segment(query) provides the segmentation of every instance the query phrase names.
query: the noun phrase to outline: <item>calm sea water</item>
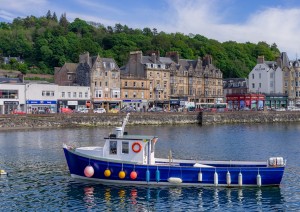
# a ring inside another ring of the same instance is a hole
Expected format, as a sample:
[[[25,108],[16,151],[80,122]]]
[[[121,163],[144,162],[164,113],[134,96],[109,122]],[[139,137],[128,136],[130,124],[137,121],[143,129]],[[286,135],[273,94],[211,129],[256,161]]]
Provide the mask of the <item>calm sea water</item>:
[[[127,127],[127,131],[132,134],[144,134],[160,136],[156,146],[156,157],[167,157],[169,150],[172,150],[174,158],[192,159],[235,160],[266,160],[272,156],[281,156],[287,159],[287,165],[281,187],[257,188],[194,188],[131,186],[110,186],[84,182],[72,179],[69,174],[62,148],[63,143],[71,143],[79,146],[98,145],[104,144],[103,137],[113,130],[109,128],[94,128],[16,131],[10,131],[0,132],[0,169],[4,169],[8,172],[8,176],[0,178],[0,211],[77,211],[81,210],[96,211],[202,211],[206,210],[221,211],[300,211],[300,144],[299,140],[300,123],[285,124],[226,125],[203,127],[195,125],[171,126],[149,126]]]

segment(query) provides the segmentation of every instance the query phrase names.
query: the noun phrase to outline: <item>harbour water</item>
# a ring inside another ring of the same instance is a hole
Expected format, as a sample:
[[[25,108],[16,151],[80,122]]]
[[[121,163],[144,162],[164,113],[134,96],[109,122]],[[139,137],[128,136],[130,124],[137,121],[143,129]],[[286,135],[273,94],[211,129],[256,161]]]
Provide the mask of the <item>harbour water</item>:
[[[273,156],[280,156],[287,159],[287,167],[280,187],[245,188],[205,188],[126,186],[103,185],[99,184],[79,181],[71,178],[67,167],[62,148],[63,143],[73,144],[79,146],[104,145],[103,137],[112,131],[112,128],[88,128],[6,131],[0,132],[0,169],[4,169],[8,172],[8,176],[0,176],[0,211],[7,211],[91,211],[202,211],[206,210],[223,211],[300,211],[300,141],[299,137],[300,123],[281,123],[279,124],[252,124],[207,126],[189,125],[167,126],[127,126],[125,130],[132,134],[146,134],[159,136],[159,140],[156,145],[156,157],[166,157],[171,149],[174,158],[208,160],[257,160],[264,161]]]

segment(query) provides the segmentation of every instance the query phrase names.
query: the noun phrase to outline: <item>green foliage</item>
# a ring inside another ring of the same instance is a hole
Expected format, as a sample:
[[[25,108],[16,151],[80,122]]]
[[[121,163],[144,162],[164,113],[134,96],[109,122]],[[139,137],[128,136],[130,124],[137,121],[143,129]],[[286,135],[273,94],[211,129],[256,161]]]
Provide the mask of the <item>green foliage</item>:
[[[256,44],[248,42],[246,43],[238,43],[234,41],[228,41],[223,43],[210,39],[198,34],[190,34],[158,32],[156,28],[151,29],[147,27],[140,29],[133,29],[119,23],[106,27],[102,24],[91,22],[87,23],[86,21],[76,18],[73,22],[69,23],[65,13],[61,15],[59,21],[55,12],[52,14],[50,10],[42,17],[29,16],[25,18],[15,18],[12,23],[8,23],[0,22],[0,51],[3,56],[20,57],[25,60],[25,64],[19,64],[13,61],[7,65],[0,63],[1,68],[19,70],[23,73],[48,73],[53,74],[54,67],[61,66],[66,62],[77,62],[80,54],[87,51],[92,55],[98,54],[102,57],[110,57],[115,59],[119,66],[123,66],[128,60],[129,52],[139,50],[145,53],[151,50],[159,50],[161,56],[165,56],[166,52],[171,51],[178,51],[182,59],[196,59],[199,57],[203,57],[208,54],[212,55],[213,62],[224,74],[224,78],[229,77],[247,77],[249,73],[255,65],[257,56],[264,55],[265,60],[274,60],[281,54],[275,43],[270,45],[263,41]]]

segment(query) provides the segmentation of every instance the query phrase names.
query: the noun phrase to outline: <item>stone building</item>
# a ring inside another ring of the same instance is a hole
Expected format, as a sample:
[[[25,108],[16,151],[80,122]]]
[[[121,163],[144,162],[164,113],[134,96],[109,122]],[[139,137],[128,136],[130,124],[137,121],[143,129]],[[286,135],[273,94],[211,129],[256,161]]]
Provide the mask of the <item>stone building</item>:
[[[198,103],[215,103],[223,101],[223,81],[222,83],[223,76],[222,72],[218,69],[212,64],[212,57],[209,55],[205,56],[202,61],[200,57],[197,60],[179,59],[179,56],[177,52],[168,52],[166,56],[170,58],[175,62],[170,65],[170,84],[171,90],[170,99],[180,101],[186,101]]]
[[[103,107],[107,110],[114,108],[120,107],[121,100],[120,99],[120,70],[114,59],[110,58],[101,58],[99,55],[95,56],[90,56],[88,52],[80,55],[78,64],[74,63],[66,63],[63,67],[59,68],[55,68],[55,83],[62,86],[70,86],[74,85],[85,86],[90,86],[90,98],[93,103],[86,106],[93,108]]]
[[[120,96],[120,70],[114,59],[110,58],[101,58],[99,55],[97,56],[90,57],[88,52],[83,54],[79,58],[79,64],[76,71],[76,81],[79,85],[86,86],[90,86],[91,97],[93,109],[94,108],[104,107],[107,111],[113,108],[119,108],[121,103]]]
[[[228,79],[223,79],[223,88],[224,96],[226,96],[228,94],[244,94],[248,93],[248,79],[246,78],[226,78]]]
[[[170,73],[169,68],[171,63],[174,63],[170,58],[160,57],[159,52],[155,51],[148,52],[148,55],[144,56],[141,51],[130,52],[130,57],[128,62],[122,70],[121,80],[122,82],[122,99],[124,107],[134,105],[137,110],[145,110],[150,107],[157,106],[167,108],[169,107],[170,85]]]
[[[59,85],[64,86],[71,86],[75,84],[76,84],[76,70],[78,66],[78,64],[76,63],[66,63],[61,67],[55,67],[54,70],[54,82]]]
[[[134,83],[135,81],[140,83],[144,82],[147,86],[142,88],[146,90],[138,92],[144,92],[146,97],[148,91],[148,102],[145,101],[148,107],[157,106],[167,109],[181,107],[183,102],[196,102],[216,103],[223,100],[223,85],[222,80],[223,76],[222,72],[213,65],[211,56],[207,56],[202,60],[199,58],[195,60],[180,59],[178,52],[168,52],[165,57],[160,57],[160,53],[157,51],[150,51],[144,57],[141,51],[130,52],[130,57],[128,62],[122,70],[121,80],[122,84],[121,88],[122,92],[121,96],[123,101],[123,103],[130,102],[125,95],[126,94],[132,97],[131,93],[135,92],[138,97],[137,88],[133,87],[125,87],[125,82],[129,83],[129,78]]]

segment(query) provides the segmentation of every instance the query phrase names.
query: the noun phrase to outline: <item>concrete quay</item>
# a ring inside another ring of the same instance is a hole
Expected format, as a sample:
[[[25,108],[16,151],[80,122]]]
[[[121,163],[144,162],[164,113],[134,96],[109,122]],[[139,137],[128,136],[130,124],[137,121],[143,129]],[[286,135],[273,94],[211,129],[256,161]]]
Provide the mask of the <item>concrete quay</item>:
[[[300,122],[300,112],[296,111],[287,112],[265,111],[237,111],[233,112],[222,112],[218,113],[210,112],[191,112],[159,113],[131,113],[129,120],[128,125],[162,125],[166,124],[170,125],[175,124],[195,124],[204,125],[223,124],[246,123],[264,123],[287,122]],[[38,114],[16,115],[0,115],[0,130],[32,129],[58,128],[65,127],[65,128],[72,127],[85,127],[108,126],[121,126],[123,118],[127,115],[124,113],[119,114]]]

